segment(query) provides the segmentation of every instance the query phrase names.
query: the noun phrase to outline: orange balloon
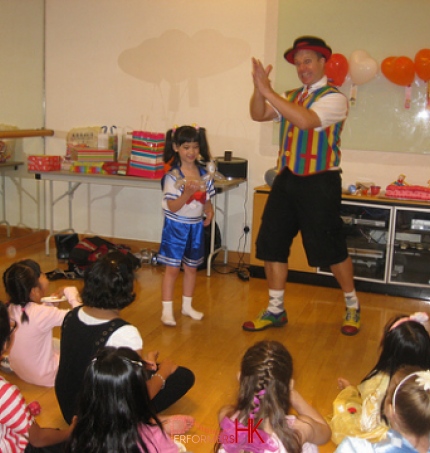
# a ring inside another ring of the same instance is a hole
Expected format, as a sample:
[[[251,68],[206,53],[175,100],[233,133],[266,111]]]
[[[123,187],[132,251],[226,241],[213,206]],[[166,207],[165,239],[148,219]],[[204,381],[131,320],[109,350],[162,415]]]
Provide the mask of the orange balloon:
[[[420,49],[415,56],[415,70],[419,78],[426,82],[430,81],[430,49]]]
[[[391,81],[392,81],[394,61],[396,57],[392,56],[384,59],[381,63],[381,71],[386,78]]]
[[[381,70],[385,77],[392,82],[398,85],[403,86],[407,86],[411,85],[414,79],[415,75],[415,68],[414,63],[409,57],[402,56],[398,57],[389,57],[383,60],[381,64]]]
[[[347,58],[341,54],[336,53],[331,55],[330,59],[327,62],[325,68],[325,73],[330,83],[336,86],[340,86],[343,84],[348,73],[348,69],[349,67]]]

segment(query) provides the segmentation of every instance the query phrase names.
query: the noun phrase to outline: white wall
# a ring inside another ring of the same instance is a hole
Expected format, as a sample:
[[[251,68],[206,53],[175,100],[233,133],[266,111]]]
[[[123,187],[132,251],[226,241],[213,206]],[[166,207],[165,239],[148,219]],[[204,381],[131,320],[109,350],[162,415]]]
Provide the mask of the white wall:
[[[264,183],[264,172],[275,165],[277,148],[273,143],[273,132],[271,124],[258,124],[251,121],[248,112],[249,97],[252,90],[250,57],[255,56],[267,63],[274,62],[276,57],[277,2],[261,0],[219,0],[215,2],[206,0],[126,0],[46,0],[46,126],[55,130],[56,136],[46,139],[47,154],[65,154],[65,133],[74,126],[113,125],[164,131],[175,125],[195,123],[206,127],[213,156],[222,155],[225,149],[232,149],[235,156],[249,159],[249,183],[230,193],[229,250],[237,250],[245,222],[251,227],[253,188]],[[122,238],[126,237],[158,242],[160,238],[162,219],[160,207],[161,192],[126,188],[119,193],[103,186],[92,186],[91,191],[79,189],[74,198],[76,231],[90,232]],[[400,172],[406,174],[409,182],[424,184],[429,178],[430,156],[344,150],[343,163],[345,187],[357,180],[370,179],[383,186],[395,179]],[[65,202],[57,205],[56,228],[67,227],[67,206]],[[92,205],[90,226],[86,206],[88,196],[98,198]],[[63,191],[66,185],[56,184]],[[111,212],[114,200],[117,208]]]
[[[0,128],[8,130],[12,125],[22,129],[43,128],[44,120],[43,100],[44,72],[44,34],[43,29],[44,17],[43,0],[23,0],[19,2],[12,0],[0,0],[0,40],[1,44],[0,61]],[[40,229],[42,213],[37,208],[39,204],[39,194],[37,184],[29,179],[25,179],[27,175],[26,166],[22,165],[17,171],[11,170],[5,171],[5,204],[6,218],[12,225],[29,226]],[[27,138],[15,140],[13,160],[26,162],[26,155],[43,153],[44,145],[43,138]]]

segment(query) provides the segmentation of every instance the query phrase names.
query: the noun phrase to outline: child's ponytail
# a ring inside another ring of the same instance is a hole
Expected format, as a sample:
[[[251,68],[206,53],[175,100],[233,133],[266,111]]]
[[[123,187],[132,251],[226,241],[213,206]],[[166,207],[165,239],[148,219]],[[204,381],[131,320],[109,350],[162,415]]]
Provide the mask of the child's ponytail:
[[[208,162],[212,159],[209,146],[207,139],[206,130],[205,128],[200,127],[197,129],[198,133],[198,140],[200,148],[200,154],[202,157],[204,162]]]
[[[28,259],[13,263],[3,274],[3,281],[5,289],[9,297],[9,303],[20,306],[22,311],[21,322],[29,322],[29,318],[25,310],[25,306],[30,300],[30,296],[31,290],[39,285],[39,278],[41,274],[41,270],[39,264],[32,260]]]
[[[174,134],[173,129],[169,129],[166,134],[166,138],[164,150],[163,159],[166,164],[171,163],[175,155],[175,152],[173,148],[173,136]]]

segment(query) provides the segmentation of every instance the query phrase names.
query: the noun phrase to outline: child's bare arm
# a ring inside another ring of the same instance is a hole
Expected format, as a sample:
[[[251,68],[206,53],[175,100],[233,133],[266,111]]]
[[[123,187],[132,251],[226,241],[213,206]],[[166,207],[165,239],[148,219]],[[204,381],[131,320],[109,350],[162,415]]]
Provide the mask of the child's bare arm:
[[[303,442],[309,442],[318,445],[323,444],[329,441],[331,437],[331,429],[320,413],[312,406],[293,388],[291,391],[291,402],[292,406],[297,413],[297,424],[294,426],[302,433]]]
[[[210,200],[208,200],[205,204],[204,211],[205,215],[204,226],[208,226],[211,223],[214,213],[212,204]]]
[[[35,421],[31,426],[29,430],[29,441],[32,446],[37,447],[42,447],[49,446],[66,441],[72,432],[76,424],[76,418],[74,418],[71,425],[67,428],[62,430],[51,428],[41,428]]]

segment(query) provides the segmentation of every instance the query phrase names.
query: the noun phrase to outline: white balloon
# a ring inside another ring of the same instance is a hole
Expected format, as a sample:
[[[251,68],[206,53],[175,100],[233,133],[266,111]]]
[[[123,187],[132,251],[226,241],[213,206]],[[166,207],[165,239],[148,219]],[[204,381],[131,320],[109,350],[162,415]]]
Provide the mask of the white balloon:
[[[352,53],[349,62],[349,71],[352,82],[357,85],[361,85],[368,82],[374,78],[377,74],[378,70],[378,64],[366,51],[362,50],[357,50]]]

